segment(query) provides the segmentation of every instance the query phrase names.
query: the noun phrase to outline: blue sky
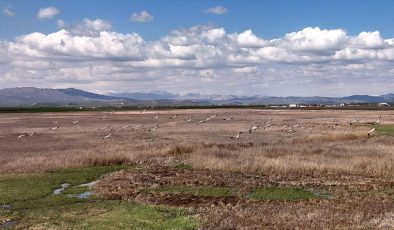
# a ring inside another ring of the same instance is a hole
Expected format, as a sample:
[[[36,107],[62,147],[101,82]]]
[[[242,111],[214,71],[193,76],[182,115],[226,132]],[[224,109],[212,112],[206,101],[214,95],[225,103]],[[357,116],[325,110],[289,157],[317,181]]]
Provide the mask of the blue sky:
[[[39,8],[53,6],[61,10],[57,17],[69,23],[76,23],[85,18],[99,18],[107,20],[112,23],[114,31],[125,33],[138,31],[146,39],[156,39],[172,30],[180,28],[187,28],[199,24],[212,23],[225,28],[230,32],[237,32],[252,28],[256,35],[270,39],[282,36],[290,31],[297,31],[307,27],[319,27],[328,29],[337,28],[345,29],[349,34],[356,34],[362,31],[371,31],[379,30],[384,37],[394,37],[394,15],[392,11],[394,7],[394,1],[384,0],[369,1],[365,0],[278,0],[273,1],[255,0],[238,1],[234,0],[170,0],[166,1],[150,0],[139,1],[135,0],[118,0],[114,1],[104,0],[90,0],[76,1],[64,0],[58,1],[36,0],[32,1],[18,0],[1,0],[0,5],[1,9],[10,6],[16,13],[14,18],[0,17],[1,28],[0,33],[0,38],[11,39],[16,36],[37,31],[47,33],[57,30],[56,26],[53,22],[39,20],[36,16]],[[154,15],[155,19],[149,25],[130,22],[129,18],[132,13],[145,10]],[[203,14],[202,10],[219,5],[225,7],[228,11],[225,15]]]
[[[273,95],[278,96],[295,95],[310,96],[314,95],[331,96],[358,94],[380,94],[393,92],[394,84],[394,13],[394,1],[338,0],[286,0],[271,1],[255,0],[165,0],[126,1],[92,0],[77,1],[73,0],[51,1],[0,0],[0,88],[25,86],[48,87],[74,87],[101,93],[113,91],[140,91],[163,90],[178,93],[230,94],[249,95]]]

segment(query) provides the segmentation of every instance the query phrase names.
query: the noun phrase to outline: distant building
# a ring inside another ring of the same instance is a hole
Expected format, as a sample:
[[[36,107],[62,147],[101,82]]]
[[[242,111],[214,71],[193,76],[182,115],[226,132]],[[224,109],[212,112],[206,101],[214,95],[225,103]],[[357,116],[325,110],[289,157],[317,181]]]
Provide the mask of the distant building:
[[[378,106],[391,106],[387,103],[378,103]]]
[[[289,104],[288,106],[289,108],[293,108],[297,107],[297,104]]]

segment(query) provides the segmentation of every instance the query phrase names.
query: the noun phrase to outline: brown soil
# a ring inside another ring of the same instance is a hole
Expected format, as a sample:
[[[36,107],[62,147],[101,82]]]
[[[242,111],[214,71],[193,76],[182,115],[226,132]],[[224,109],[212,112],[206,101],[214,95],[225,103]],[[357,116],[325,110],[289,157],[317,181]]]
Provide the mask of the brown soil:
[[[121,171],[113,173],[100,180],[96,188],[97,193],[104,198],[131,200],[129,201],[161,205],[189,207],[203,219],[203,229],[321,229],[344,228],[369,228],[390,229],[394,228],[394,203],[393,180],[382,178],[371,178],[356,176],[331,176],[321,177],[293,175],[288,178],[278,175],[249,175],[241,173],[190,169],[178,169],[157,164],[149,164],[130,171]],[[219,186],[233,188],[244,193],[250,192],[254,188],[272,186],[293,186],[311,190],[317,193],[329,192],[332,196],[318,199],[295,201],[257,201],[238,196],[216,197],[176,193],[150,193],[145,190],[170,186],[202,186],[200,185]]]

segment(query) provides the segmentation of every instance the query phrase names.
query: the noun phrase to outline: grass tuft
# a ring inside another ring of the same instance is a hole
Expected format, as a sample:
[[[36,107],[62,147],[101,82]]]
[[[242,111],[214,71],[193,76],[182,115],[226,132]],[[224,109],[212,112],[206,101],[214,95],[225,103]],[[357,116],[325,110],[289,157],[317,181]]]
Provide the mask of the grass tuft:
[[[188,186],[168,186],[170,187],[165,187],[145,190],[145,192],[154,193],[172,193],[191,194],[197,196],[210,196],[217,197],[226,196],[230,196],[234,194],[233,190],[230,188],[225,187],[207,186],[198,186],[194,187]]]
[[[278,187],[270,187],[268,188],[258,188],[253,191],[250,195],[250,199],[251,198],[255,200],[286,200],[290,201],[295,200],[305,200],[317,198],[318,197],[311,192],[298,188],[282,187],[284,188]]]

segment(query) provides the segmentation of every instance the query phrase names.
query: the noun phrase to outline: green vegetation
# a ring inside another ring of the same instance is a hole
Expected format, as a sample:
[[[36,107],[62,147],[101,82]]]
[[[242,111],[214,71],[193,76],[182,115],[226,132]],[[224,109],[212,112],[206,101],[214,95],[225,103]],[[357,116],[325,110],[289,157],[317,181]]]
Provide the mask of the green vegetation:
[[[7,220],[12,220],[16,223],[10,227],[17,229],[26,229],[30,228],[37,229],[195,229],[198,224],[197,218],[190,215],[186,210],[177,208],[171,208],[133,203],[124,201],[104,200],[96,198],[81,199],[67,196],[69,194],[77,194],[89,190],[89,187],[75,186],[96,180],[102,175],[117,170],[131,168],[130,166],[120,165],[113,166],[100,166],[84,168],[53,171],[53,172],[9,174],[0,175],[0,204],[8,204],[0,209],[0,226]],[[54,189],[59,188],[61,183],[70,183],[70,187],[65,189],[61,195],[52,195]]]
[[[131,166],[119,165],[115,165],[113,166],[100,166],[83,168],[73,169],[69,169],[39,173],[30,173],[8,174],[0,175],[0,203],[11,203],[19,201],[23,201],[41,198],[50,195],[54,189],[59,188],[62,183],[68,183],[71,185],[77,185],[93,181],[97,179],[102,175],[110,172],[122,169],[128,168]]]
[[[183,163],[179,163],[175,165],[175,168],[180,169],[192,169],[192,165],[191,164]]]
[[[283,187],[271,187],[267,188],[258,188],[253,191],[250,195],[250,198],[257,200],[305,200],[310,199],[317,198],[317,196],[313,194],[313,193],[299,188]]]
[[[165,187],[153,189],[149,189],[145,190],[145,192],[154,193],[177,193],[190,194],[198,196],[212,196],[216,197],[223,196],[230,196],[234,195],[234,191],[230,188],[225,187],[205,186],[198,186],[194,187],[188,186],[168,186],[170,187]]]
[[[377,134],[378,132],[378,135],[393,136],[394,136],[394,125],[377,125],[373,127],[377,128],[376,129]]]
[[[62,193],[63,194],[79,194],[90,190],[90,188],[86,186],[71,186],[73,187],[69,187],[65,189]]]

